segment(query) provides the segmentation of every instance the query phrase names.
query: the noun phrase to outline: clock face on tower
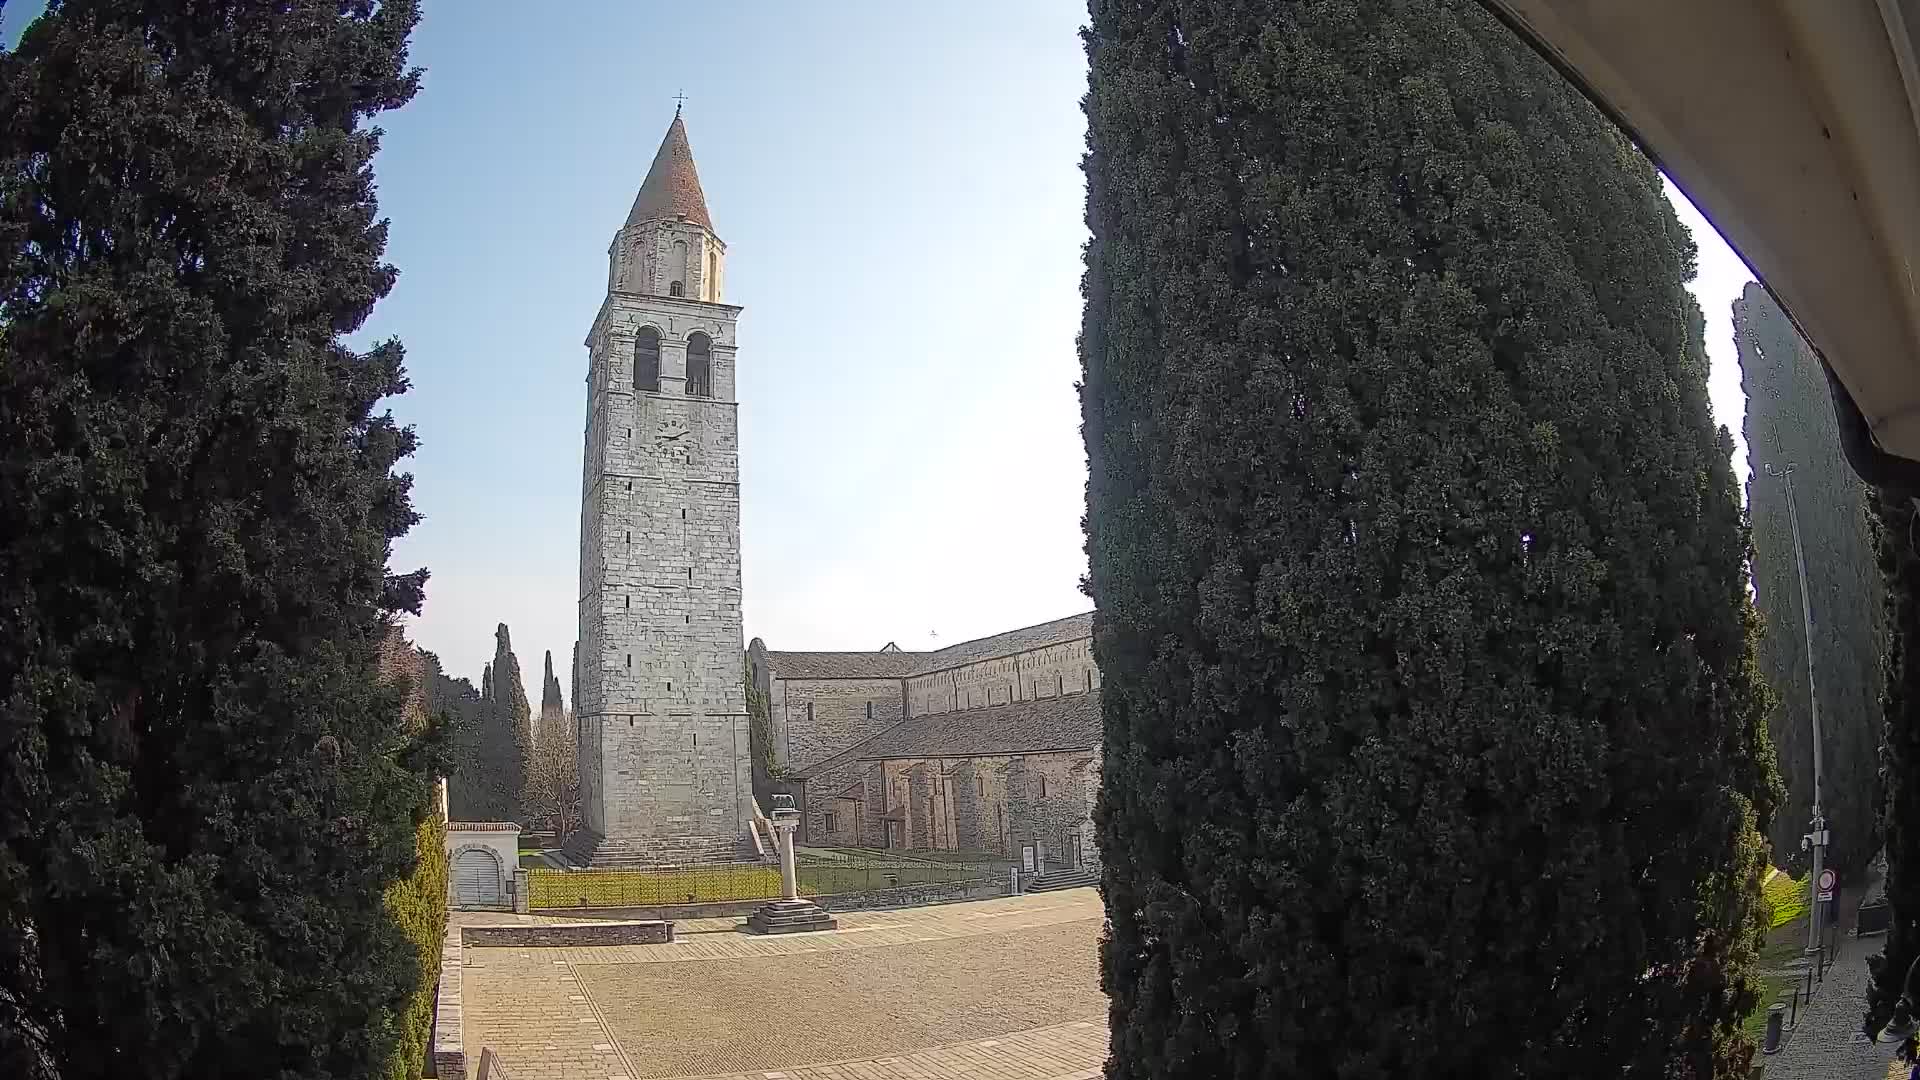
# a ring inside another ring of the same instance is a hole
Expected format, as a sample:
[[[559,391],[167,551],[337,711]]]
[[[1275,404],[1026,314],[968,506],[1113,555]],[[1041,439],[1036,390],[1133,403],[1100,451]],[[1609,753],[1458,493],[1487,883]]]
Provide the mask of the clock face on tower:
[[[654,433],[655,448],[665,456],[683,463],[689,460],[688,436],[689,430],[685,422],[676,418],[668,418],[661,421]]]

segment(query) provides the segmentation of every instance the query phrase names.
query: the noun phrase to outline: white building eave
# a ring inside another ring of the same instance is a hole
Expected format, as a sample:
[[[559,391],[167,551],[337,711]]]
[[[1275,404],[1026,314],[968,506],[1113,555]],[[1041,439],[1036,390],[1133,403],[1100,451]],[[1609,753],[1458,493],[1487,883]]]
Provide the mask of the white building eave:
[[[1920,0],[1483,0],[1484,4],[1559,68],[1633,137],[1718,228],[1794,320],[1856,403],[1880,451],[1920,461],[1920,62]]]

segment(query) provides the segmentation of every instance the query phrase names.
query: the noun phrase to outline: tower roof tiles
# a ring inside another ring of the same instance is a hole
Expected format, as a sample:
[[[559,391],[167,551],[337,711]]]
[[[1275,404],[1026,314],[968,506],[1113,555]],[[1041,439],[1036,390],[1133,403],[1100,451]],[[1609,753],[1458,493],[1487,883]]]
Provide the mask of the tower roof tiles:
[[[713,229],[700,184],[683,120],[677,113],[660,145],[626,220],[628,226],[647,221],[684,218],[709,230]]]

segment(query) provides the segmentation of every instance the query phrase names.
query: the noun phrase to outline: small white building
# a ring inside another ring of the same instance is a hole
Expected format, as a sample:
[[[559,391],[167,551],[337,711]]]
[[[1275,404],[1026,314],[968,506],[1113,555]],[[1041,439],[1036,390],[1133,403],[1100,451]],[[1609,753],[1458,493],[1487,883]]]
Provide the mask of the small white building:
[[[449,862],[448,899],[450,908],[458,910],[515,910],[524,906],[516,894],[520,827],[512,822],[455,822],[447,824],[446,847]]]

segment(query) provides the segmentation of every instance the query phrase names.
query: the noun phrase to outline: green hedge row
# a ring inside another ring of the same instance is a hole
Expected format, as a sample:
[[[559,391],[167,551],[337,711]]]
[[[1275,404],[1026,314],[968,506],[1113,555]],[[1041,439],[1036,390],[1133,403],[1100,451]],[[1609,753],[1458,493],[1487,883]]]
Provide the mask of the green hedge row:
[[[400,1022],[399,1040],[385,1075],[391,1080],[417,1080],[424,1075],[430,1044],[442,946],[447,924],[447,859],[445,849],[445,825],[435,814],[419,826],[417,837],[418,864],[413,874],[390,888],[385,897],[386,908],[416,948],[422,970],[419,985]]]

